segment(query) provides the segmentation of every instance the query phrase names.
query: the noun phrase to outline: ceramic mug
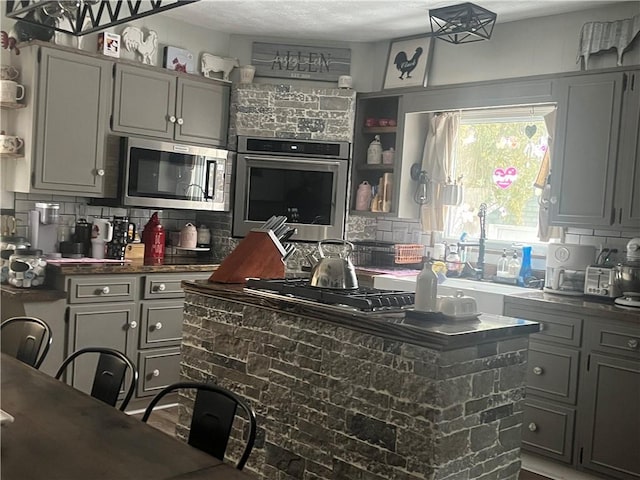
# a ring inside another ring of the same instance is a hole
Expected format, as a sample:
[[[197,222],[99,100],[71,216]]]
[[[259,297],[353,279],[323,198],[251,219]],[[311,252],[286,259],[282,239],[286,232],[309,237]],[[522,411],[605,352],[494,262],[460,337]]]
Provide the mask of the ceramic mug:
[[[21,149],[24,144],[24,142],[20,137],[7,135],[0,135],[0,153],[17,153]]]
[[[19,74],[19,70],[16,68],[10,65],[1,65],[0,68],[0,80],[14,80],[18,78]]]
[[[0,101],[5,102],[14,103],[24,98],[25,90],[23,86],[14,81],[10,80],[0,80]],[[18,90],[20,92],[18,95]]]

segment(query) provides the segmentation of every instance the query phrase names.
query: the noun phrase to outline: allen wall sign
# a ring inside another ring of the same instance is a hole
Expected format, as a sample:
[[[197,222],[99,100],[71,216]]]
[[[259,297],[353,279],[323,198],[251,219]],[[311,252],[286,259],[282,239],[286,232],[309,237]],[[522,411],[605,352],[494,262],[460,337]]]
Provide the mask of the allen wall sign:
[[[336,82],[341,75],[349,75],[351,51],[347,48],[322,47],[253,42],[252,55],[252,64],[256,69],[255,75],[263,77],[290,78]]]

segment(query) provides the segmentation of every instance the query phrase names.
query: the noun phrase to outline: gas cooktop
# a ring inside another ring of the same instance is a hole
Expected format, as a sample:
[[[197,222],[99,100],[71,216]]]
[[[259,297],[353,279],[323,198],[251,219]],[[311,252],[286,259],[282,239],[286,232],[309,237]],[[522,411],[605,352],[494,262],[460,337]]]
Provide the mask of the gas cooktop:
[[[402,291],[387,290],[365,287],[360,287],[354,290],[341,290],[320,288],[309,286],[309,278],[293,278],[289,279],[247,279],[246,288],[250,290],[272,292],[292,298],[299,298],[328,305],[345,306],[364,312],[372,312],[377,311],[386,312],[403,310],[412,307],[415,301],[415,293]]]

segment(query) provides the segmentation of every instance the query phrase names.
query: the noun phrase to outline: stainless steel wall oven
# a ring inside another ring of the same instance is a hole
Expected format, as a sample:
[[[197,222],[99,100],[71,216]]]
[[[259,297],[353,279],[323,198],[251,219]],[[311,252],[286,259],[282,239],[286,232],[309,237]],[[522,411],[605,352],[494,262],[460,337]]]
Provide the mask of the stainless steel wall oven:
[[[350,146],[349,142],[332,142],[239,136],[235,181],[235,196],[232,233],[234,237],[242,237],[252,229],[258,227],[273,215],[286,215],[290,224],[299,230],[292,240],[305,241],[316,241],[326,238],[343,238],[345,225]]]

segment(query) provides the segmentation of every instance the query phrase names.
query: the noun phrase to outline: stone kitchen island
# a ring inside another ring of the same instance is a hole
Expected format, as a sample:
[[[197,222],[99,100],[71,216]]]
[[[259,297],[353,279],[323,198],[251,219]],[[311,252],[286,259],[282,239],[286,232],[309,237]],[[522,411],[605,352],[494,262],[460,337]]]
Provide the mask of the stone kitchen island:
[[[262,480],[277,478],[375,480],[402,479],[517,479],[519,475],[523,387],[529,334],[538,331],[538,323],[513,318],[482,314],[477,320],[460,322],[423,321],[406,318],[404,313],[369,313],[249,290],[239,285],[226,285],[197,281],[184,281],[185,304],[181,362],[181,381],[217,382],[246,398],[257,412],[259,434],[246,468]],[[192,399],[181,396],[178,435],[186,439]],[[242,446],[243,426],[238,424],[227,456],[236,459]]]

